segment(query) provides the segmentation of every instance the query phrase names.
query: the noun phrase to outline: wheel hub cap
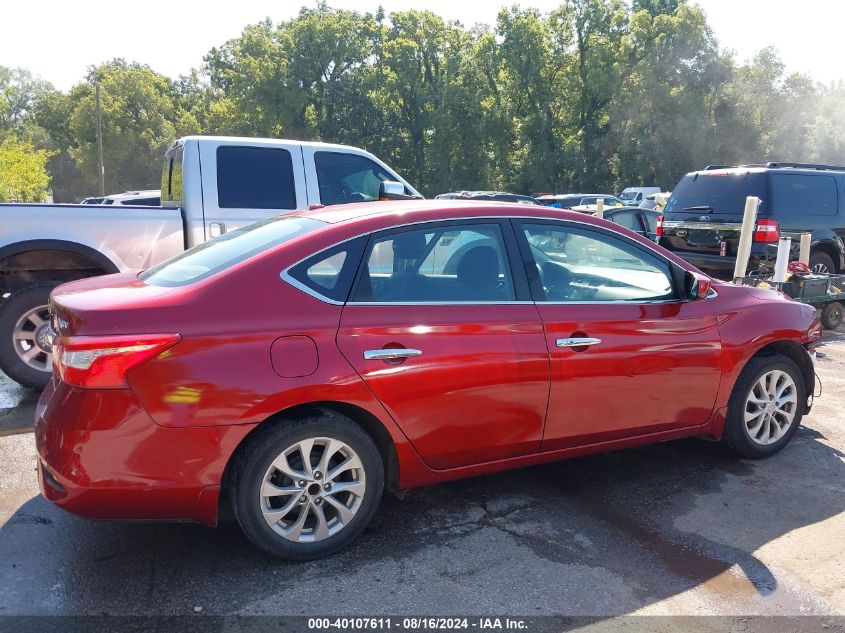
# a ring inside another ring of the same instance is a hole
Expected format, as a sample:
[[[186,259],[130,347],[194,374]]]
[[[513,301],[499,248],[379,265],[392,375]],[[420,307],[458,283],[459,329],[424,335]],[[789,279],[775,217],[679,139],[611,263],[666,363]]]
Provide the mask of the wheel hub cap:
[[[768,445],[780,440],[792,426],[796,415],[798,405],[796,385],[790,375],[781,370],[772,370],[765,373],[755,382],[747,396],[744,415],[745,430],[751,440],[757,444]]]
[[[25,313],[17,322],[12,332],[13,346],[19,359],[33,369],[44,372],[51,372],[52,358],[52,351],[49,333],[49,307],[45,305],[36,307]]]
[[[318,437],[301,441],[284,450],[273,462],[265,473],[259,496],[261,510],[266,523],[282,537],[295,542],[317,542],[338,533],[354,518],[360,508],[366,489],[366,483],[363,465],[356,453],[345,443],[332,438]]]

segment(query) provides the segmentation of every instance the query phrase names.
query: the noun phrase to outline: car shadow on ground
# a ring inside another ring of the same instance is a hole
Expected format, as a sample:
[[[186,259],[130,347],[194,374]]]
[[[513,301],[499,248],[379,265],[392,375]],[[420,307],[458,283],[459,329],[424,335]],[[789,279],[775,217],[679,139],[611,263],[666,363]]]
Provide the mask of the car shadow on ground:
[[[24,502],[0,530],[0,560],[4,561],[7,591],[0,598],[0,614],[179,614],[202,605],[204,613],[337,614],[429,614],[616,615],[640,609],[703,584],[716,598],[751,605],[776,593],[781,607],[798,609],[801,599],[779,585],[778,574],[754,555],[761,547],[793,531],[831,518],[845,509],[843,455],[811,428],[801,427],[788,448],[773,458],[757,462],[732,457],[719,444],[687,440],[587,457],[410,491],[402,501],[386,496],[374,522],[350,548],[324,560],[289,564],[268,558],[251,546],[229,516],[217,530],[196,525],[95,522],[68,515],[37,496]]]

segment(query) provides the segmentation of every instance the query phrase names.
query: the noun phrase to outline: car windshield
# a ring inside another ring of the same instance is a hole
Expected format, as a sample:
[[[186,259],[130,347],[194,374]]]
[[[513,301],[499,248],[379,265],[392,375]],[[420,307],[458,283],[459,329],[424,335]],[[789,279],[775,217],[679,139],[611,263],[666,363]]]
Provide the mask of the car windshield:
[[[173,287],[187,285],[206,278],[269,249],[310,232],[320,227],[325,226],[324,222],[310,218],[293,217],[268,219],[224,234],[192,248],[141,273],[139,278],[149,285]]]

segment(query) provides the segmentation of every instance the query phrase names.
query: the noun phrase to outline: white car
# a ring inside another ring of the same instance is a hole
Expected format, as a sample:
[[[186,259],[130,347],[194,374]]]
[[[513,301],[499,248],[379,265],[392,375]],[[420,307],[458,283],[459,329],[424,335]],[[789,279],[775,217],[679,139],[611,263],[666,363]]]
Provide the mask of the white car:
[[[106,196],[99,204],[106,205],[124,205],[147,206],[161,206],[161,194],[160,190],[142,190],[140,191],[128,191],[123,193]]]
[[[637,206],[651,194],[661,193],[661,188],[652,186],[650,187],[628,187],[623,190],[619,197],[626,205]]]

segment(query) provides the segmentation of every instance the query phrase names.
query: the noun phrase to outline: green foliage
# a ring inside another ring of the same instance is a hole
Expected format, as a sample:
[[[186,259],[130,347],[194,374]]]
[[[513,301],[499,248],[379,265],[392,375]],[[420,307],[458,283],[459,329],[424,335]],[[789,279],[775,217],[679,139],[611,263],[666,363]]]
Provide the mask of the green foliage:
[[[46,167],[47,162],[51,156],[51,152],[44,150],[36,150],[31,143],[19,141],[15,136],[8,136],[0,145],[0,202],[40,202],[46,198],[50,180]]]
[[[547,14],[517,6],[501,10],[495,24],[468,28],[423,10],[373,14],[333,8],[322,2],[277,25],[269,20],[245,27],[241,35],[209,51],[200,68],[174,82],[142,65],[116,60],[91,69],[88,78],[63,95],[23,70],[0,69],[0,138],[12,134],[52,153],[48,165],[56,198],[64,201],[98,192],[94,80],[101,85],[106,192],[156,186],[162,153],[172,139],[188,133],[282,137],[345,143],[364,147],[386,160],[428,195],[456,189],[507,189],[521,193],[544,191],[612,191],[627,185],[657,185],[670,189],[684,172],[709,164],[788,160],[845,163],[845,85],[822,86],[803,75],[786,75],[774,49],[763,49],[751,63],[739,66],[731,55],[720,50],[701,9],[682,0],[561,0],[561,7]]]

